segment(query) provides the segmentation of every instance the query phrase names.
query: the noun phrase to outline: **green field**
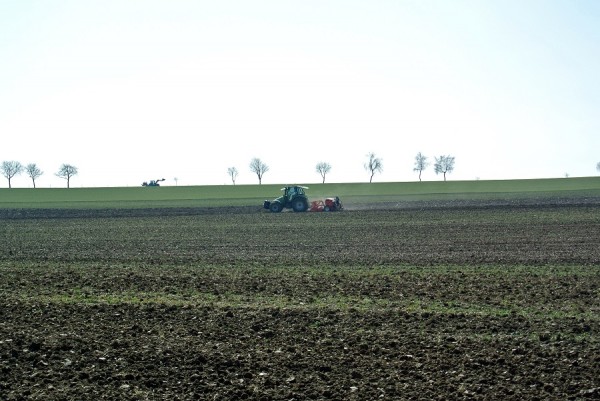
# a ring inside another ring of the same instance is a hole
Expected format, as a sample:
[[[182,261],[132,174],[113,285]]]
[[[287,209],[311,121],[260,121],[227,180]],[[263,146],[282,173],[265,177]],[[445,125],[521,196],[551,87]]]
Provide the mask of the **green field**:
[[[0,189],[0,209],[27,208],[136,208],[159,207],[205,207],[261,205],[264,199],[272,199],[279,195],[282,184],[272,185],[237,185],[162,187],[118,187],[96,188],[49,188],[27,189],[22,188]],[[570,198],[575,197],[600,197],[600,177],[575,178],[515,180],[452,181],[376,183],[307,184],[309,197],[315,199],[330,196],[339,196],[345,204],[360,203],[396,202],[428,200],[469,199],[516,199],[546,197]]]

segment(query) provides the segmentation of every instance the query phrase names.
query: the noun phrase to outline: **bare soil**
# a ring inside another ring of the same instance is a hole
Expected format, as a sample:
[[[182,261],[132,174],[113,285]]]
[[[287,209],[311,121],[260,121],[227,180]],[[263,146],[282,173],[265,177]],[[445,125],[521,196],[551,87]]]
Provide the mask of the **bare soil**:
[[[423,203],[406,206],[355,207],[341,213],[272,214],[257,208],[110,210],[3,210],[0,214],[0,362],[0,400],[68,400],[91,399],[122,400],[432,400],[436,399],[573,400],[600,399],[600,205],[593,201],[506,204],[502,202]]]

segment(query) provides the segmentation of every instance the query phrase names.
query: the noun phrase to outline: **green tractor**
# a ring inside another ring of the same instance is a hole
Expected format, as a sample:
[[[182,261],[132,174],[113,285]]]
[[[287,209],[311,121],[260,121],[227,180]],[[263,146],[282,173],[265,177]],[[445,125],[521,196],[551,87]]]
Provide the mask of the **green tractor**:
[[[301,186],[288,186],[281,189],[284,193],[283,195],[271,201],[265,200],[263,206],[264,208],[269,210],[274,213],[280,212],[285,208],[290,208],[295,212],[305,212],[308,210],[309,202],[304,190],[309,188]]]

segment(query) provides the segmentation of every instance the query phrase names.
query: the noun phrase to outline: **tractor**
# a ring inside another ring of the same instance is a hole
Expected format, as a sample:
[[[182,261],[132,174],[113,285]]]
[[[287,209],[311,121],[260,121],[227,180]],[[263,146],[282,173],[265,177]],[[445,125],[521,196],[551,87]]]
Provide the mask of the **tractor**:
[[[291,208],[295,212],[304,212],[308,210],[308,199],[304,191],[308,187],[298,186],[288,186],[281,189],[284,193],[283,195],[271,201],[265,200],[263,204],[264,208],[269,210],[274,213],[280,212],[285,208]]]
[[[146,186],[153,187],[160,186],[159,182],[164,181],[165,181],[164,177],[163,179],[153,180],[148,181],[150,182],[144,182],[143,181],[142,186]]]
[[[304,190],[309,188],[301,186],[288,186],[281,189],[284,193],[282,196],[271,201],[265,200],[263,206],[264,208],[269,210],[274,213],[280,212],[285,208],[291,209],[295,212],[303,212],[308,211],[312,212],[335,211],[343,210],[343,206],[338,196],[324,199],[326,200],[318,200],[310,202]]]

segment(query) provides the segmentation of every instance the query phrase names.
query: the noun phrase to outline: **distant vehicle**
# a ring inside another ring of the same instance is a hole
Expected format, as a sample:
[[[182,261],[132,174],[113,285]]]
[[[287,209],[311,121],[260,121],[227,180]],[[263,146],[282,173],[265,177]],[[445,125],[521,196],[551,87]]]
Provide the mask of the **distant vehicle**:
[[[160,186],[159,182],[164,181],[165,181],[164,177],[163,179],[153,180],[148,181],[150,182],[144,182],[143,181],[142,186],[147,186],[151,187]]]
[[[271,201],[265,200],[263,204],[264,208],[269,210],[274,213],[280,212],[286,208],[291,209],[295,212],[302,212],[309,211],[313,212],[322,211],[338,211],[343,210],[343,206],[339,198],[340,197],[329,198],[310,202],[310,210],[309,207],[309,200],[305,192],[308,187],[298,186],[288,186],[281,189],[284,193],[283,195]]]

